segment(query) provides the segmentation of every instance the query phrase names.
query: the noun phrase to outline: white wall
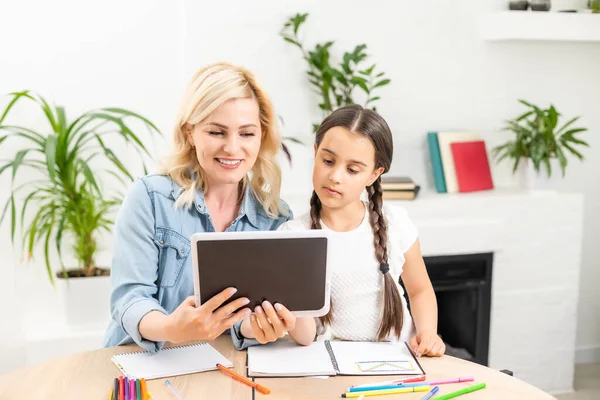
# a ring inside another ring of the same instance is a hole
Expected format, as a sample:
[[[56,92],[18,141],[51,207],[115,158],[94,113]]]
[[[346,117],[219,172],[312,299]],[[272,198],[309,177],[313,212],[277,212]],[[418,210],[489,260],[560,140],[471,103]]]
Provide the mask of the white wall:
[[[284,133],[310,139],[311,123],[320,119],[316,101],[305,80],[305,67],[298,51],[277,36],[286,17],[296,12],[311,12],[303,33],[307,44],[335,39],[335,56],[364,41],[373,60],[392,80],[392,84],[382,89],[378,108],[394,131],[396,150],[392,173],[408,174],[431,190],[432,182],[426,163],[424,136],[428,130],[457,129],[479,130],[486,139],[489,148],[503,140],[502,121],[522,111],[516,100],[521,97],[544,106],[551,101],[567,116],[582,115],[581,125],[588,127],[591,148],[583,165],[574,160],[560,189],[586,193],[585,220],[577,344],[582,357],[600,347],[600,294],[594,288],[600,281],[600,269],[596,266],[600,248],[595,245],[600,219],[599,180],[592,174],[600,169],[600,114],[597,109],[600,102],[600,43],[519,42],[493,43],[480,41],[477,30],[478,16],[491,9],[504,7],[506,1],[481,2],[476,0],[412,2],[369,1],[243,1],[203,2],[183,0],[176,2],[144,1],[83,3],[71,0],[35,1],[5,4],[0,15],[0,93],[30,88],[66,106],[71,115],[93,107],[115,105],[130,108],[150,117],[169,137],[182,86],[198,66],[224,59],[253,69],[268,91],[285,122]],[[311,185],[304,168],[286,172],[285,193],[303,192]],[[0,244],[3,265],[10,264],[12,252],[4,224]],[[513,185],[506,165],[493,169],[496,186]],[[296,148],[297,156],[310,159],[310,148]],[[8,181],[6,176],[0,183],[3,195]],[[289,183],[297,179],[303,183],[298,187]],[[30,119],[30,114],[24,112],[16,116]]]

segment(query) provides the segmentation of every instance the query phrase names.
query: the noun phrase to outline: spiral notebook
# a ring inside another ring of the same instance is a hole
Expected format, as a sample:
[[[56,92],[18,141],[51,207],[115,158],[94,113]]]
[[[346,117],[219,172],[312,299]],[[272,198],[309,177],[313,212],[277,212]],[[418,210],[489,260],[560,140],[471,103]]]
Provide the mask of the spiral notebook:
[[[425,373],[414,355],[405,342],[363,342],[329,341],[314,342],[311,346],[301,346],[292,341],[280,341],[266,345],[248,348],[248,377],[284,377],[336,375],[421,375]]]
[[[121,371],[123,375],[130,378],[139,379],[143,378],[147,380],[208,371],[217,369],[216,364],[218,363],[230,368],[234,365],[212,346],[208,343],[198,343],[196,344],[164,348],[157,353],[141,352],[116,354],[110,359]]]

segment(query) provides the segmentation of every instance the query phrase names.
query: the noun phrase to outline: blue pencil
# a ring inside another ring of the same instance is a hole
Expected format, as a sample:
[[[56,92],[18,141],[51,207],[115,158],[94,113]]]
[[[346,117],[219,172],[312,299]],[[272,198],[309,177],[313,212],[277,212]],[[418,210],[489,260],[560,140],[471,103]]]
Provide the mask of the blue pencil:
[[[432,398],[434,394],[435,394],[438,392],[439,388],[440,387],[436,386],[432,388],[421,400],[428,400]]]
[[[381,390],[394,389],[402,387],[410,387],[427,386],[430,384],[423,382],[419,382],[421,383],[412,383],[393,385],[376,386],[354,387],[348,389],[348,392],[357,392],[364,391]]]

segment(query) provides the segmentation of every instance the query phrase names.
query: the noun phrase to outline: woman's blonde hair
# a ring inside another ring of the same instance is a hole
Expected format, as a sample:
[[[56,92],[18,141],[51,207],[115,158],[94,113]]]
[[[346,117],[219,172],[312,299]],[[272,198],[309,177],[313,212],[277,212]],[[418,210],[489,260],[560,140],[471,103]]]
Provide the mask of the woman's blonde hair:
[[[281,181],[281,171],[274,158],[281,147],[281,140],[272,104],[263,89],[258,85],[253,74],[244,68],[222,62],[209,65],[197,71],[193,77],[184,95],[174,132],[174,148],[164,161],[163,173],[167,174],[185,190],[176,201],[175,206],[189,208],[193,204],[196,190],[200,189],[205,193],[208,189],[205,174],[198,161],[196,153],[190,142],[184,129],[186,123],[193,125],[203,120],[220,106],[229,100],[239,98],[254,98],[258,103],[262,135],[258,157],[249,175],[242,179],[242,195],[248,184],[253,194],[263,207],[267,215],[274,218],[288,212],[282,208],[279,200]]]

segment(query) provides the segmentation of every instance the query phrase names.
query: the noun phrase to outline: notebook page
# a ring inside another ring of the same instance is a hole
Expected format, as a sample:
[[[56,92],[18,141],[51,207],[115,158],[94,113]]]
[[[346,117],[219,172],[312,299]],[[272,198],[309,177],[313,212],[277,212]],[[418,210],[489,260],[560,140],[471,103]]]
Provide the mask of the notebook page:
[[[127,353],[114,355],[111,360],[122,372],[126,376],[137,379],[143,378],[147,380],[213,370],[217,369],[216,364],[219,363],[227,367],[233,367],[232,363],[208,343],[200,343],[192,345],[173,347],[164,349],[155,354],[147,352]]]
[[[336,373],[328,352],[323,342],[314,342],[309,346],[301,346],[291,340],[283,340],[264,345],[250,347],[248,350],[248,376],[305,376],[328,375],[335,375]]]
[[[353,342],[331,341],[329,344],[335,356],[340,375],[418,375],[423,374],[422,369],[404,342]]]

